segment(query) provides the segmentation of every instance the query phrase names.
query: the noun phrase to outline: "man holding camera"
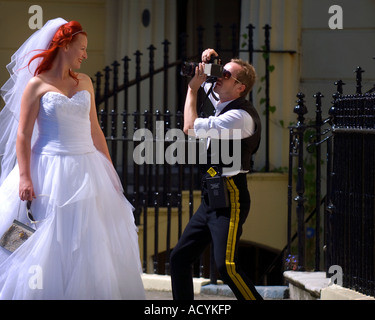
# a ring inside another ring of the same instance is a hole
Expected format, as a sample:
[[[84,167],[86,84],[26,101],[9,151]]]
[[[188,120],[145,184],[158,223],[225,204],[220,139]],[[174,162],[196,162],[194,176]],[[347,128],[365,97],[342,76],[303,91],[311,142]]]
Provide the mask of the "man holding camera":
[[[184,132],[201,138],[200,132],[208,132],[211,128],[219,133],[217,137],[208,137],[207,164],[201,164],[203,198],[200,206],[189,222],[171,255],[171,273],[173,298],[177,300],[190,300],[194,299],[192,275],[192,265],[199,257],[207,246],[212,242],[213,246],[215,263],[223,281],[230,286],[237,299],[254,300],[263,300],[252,283],[236,263],[237,248],[242,230],[242,226],[246,219],[250,208],[250,196],[248,191],[246,174],[251,168],[251,157],[258,149],[260,140],[261,124],[257,111],[245,98],[254,85],[256,74],[252,65],[240,59],[233,59],[213,78],[207,74],[205,66],[212,58],[219,55],[212,49],[207,49],[202,54],[202,62],[195,69],[195,74],[189,83],[184,110]],[[213,93],[207,92],[215,108],[215,115],[207,118],[198,118],[197,105],[198,90],[202,85],[207,86],[207,82],[214,83]],[[233,152],[235,143],[240,143],[240,154],[233,153],[233,157],[239,156],[241,167],[228,170],[229,165],[219,157],[219,162],[213,161],[214,156],[221,155],[220,150],[214,150],[218,137],[220,148],[231,147]],[[229,134],[229,143],[224,144],[220,139],[220,133],[226,130]],[[240,137],[233,135],[236,130],[240,133]]]

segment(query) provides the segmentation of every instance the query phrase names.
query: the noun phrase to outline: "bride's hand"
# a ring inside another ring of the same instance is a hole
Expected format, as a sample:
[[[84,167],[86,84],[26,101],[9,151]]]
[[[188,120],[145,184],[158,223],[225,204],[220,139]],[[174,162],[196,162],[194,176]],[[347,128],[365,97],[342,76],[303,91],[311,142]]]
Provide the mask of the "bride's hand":
[[[20,178],[19,191],[19,196],[22,201],[31,201],[36,198],[34,191],[33,185],[31,179],[27,178]]]

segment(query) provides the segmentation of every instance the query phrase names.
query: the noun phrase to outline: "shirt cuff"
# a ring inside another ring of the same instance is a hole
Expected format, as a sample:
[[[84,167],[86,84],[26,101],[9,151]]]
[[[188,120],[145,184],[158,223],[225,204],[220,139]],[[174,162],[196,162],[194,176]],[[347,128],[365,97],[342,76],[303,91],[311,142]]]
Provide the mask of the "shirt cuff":
[[[207,133],[208,131],[212,126],[212,116],[208,117],[210,118],[197,118],[194,122],[194,132],[197,137],[205,138],[207,136],[202,136],[202,133]]]

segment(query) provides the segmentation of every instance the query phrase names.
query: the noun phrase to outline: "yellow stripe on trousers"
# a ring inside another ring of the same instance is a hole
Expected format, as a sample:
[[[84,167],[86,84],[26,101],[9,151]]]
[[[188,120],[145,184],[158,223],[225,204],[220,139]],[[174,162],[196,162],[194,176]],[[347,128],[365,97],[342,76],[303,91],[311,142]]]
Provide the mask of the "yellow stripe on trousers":
[[[236,242],[239,220],[240,210],[239,195],[239,191],[232,178],[227,178],[227,185],[230,195],[231,210],[228,236],[226,252],[226,266],[227,272],[233,282],[246,300],[256,300],[256,299],[250,289],[246,284],[241,276],[237,273],[235,264],[234,260],[234,256],[236,247]]]

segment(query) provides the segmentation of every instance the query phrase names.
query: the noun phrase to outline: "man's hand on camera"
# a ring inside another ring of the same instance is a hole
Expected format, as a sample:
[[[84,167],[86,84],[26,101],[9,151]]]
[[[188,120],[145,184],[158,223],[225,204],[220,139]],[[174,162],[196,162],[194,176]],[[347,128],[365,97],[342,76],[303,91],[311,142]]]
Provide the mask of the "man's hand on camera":
[[[199,67],[197,66],[195,70],[195,74],[193,78],[190,80],[189,85],[190,89],[195,92],[197,92],[203,83],[206,81],[207,77],[205,73],[204,72],[204,65],[203,63],[199,63]]]
[[[202,57],[202,62],[207,63],[210,61],[212,54],[215,58],[216,57],[218,56],[217,52],[213,49],[212,49],[209,48],[204,51],[203,50]]]

